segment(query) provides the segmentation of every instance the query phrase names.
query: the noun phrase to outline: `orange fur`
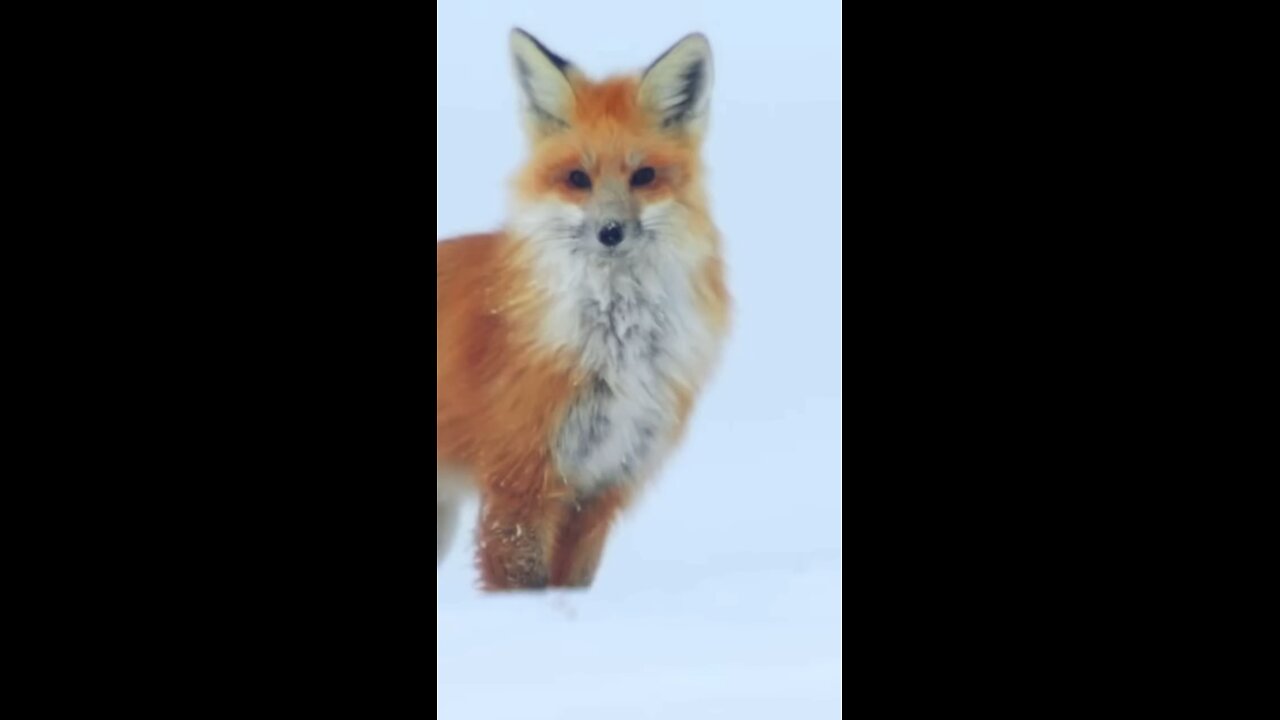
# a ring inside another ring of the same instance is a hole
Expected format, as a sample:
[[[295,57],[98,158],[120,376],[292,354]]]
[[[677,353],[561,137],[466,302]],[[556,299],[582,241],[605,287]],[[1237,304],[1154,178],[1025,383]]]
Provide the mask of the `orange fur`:
[[[437,245],[437,463],[470,468],[484,498],[484,517],[479,528],[480,563],[485,586],[493,589],[545,586],[557,511],[572,498],[552,465],[548,440],[575,385],[575,377],[565,360],[533,353],[524,334],[538,308],[510,245],[502,234],[465,238]]]
[[[632,486],[612,486],[588,493],[565,477],[557,463],[552,440],[591,377],[572,350],[546,342],[542,330],[552,299],[538,279],[528,242],[509,231],[464,237],[437,243],[437,437],[438,501],[440,466],[465,468],[481,497],[482,508],[477,530],[477,564],[486,590],[590,586],[599,564],[610,524],[635,492]],[[653,114],[638,102],[639,79],[630,76],[593,83],[576,71],[568,73],[574,98],[566,130],[535,137],[529,161],[514,180],[517,200],[554,199],[564,203],[587,203],[591,193],[565,182],[569,173],[581,168],[598,183],[626,183],[639,166],[654,167],[656,179],[645,187],[629,188],[628,202],[637,208],[672,200],[687,210],[687,226],[673,242],[697,243],[698,266],[688,268],[697,314],[717,338],[728,330],[729,300],[719,253],[719,242],[702,187],[698,136],[664,131]],[[665,431],[678,441],[698,392],[694,379],[671,386],[676,422]]]

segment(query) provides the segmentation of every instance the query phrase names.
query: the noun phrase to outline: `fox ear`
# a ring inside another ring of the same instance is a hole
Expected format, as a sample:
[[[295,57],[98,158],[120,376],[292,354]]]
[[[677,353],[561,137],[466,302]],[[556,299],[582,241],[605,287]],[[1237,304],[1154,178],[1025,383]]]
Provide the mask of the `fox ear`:
[[[525,126],[531,137],[538,138],[568,127],[574,101],[574,92],[567,76],[573,69],[570,62],[550,51],[531,35],[518,28],[512,30],[510,41],[515,74],[522,98],[522,113]]]
[[[644,73],[639,90],[639,103],[656,117],[660,127],[672,130],[700,134],[705,130],[714,75],[710,43],[704,35],[697,33],[685,37],[655,61]]]

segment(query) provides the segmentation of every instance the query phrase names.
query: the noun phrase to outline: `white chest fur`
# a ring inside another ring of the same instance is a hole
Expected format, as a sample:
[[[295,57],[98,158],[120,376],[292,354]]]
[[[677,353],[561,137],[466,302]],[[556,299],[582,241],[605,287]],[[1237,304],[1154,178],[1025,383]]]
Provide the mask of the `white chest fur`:
[[[648,472],[666,451],[676,424],[674,385],[684,373],[674,350],[686,342],[670,315],[675,308],[646,288],[628,270],[615,270],[601,295],[580,298],[578,310],[578,349],[588,379],[579,390],[554,442],[554,450],[564,476],[580,488],[632,481]]]
[[[716,337],[698,305],[695,284],[702,258],[682,255],[673,244],[641,238],[636,246],[620,253],[575,250],[572,245],[546,244],[538,250],[541,278],[549,302],[541,333],[543,342],[576,358],[587,379],[579,388],[563,423],[550,441],[560,470],[568,482],[583,490],[636,481],[648,477],[671,449],[678,423],[678,391],[693,393],[703,382],[717,351]]]

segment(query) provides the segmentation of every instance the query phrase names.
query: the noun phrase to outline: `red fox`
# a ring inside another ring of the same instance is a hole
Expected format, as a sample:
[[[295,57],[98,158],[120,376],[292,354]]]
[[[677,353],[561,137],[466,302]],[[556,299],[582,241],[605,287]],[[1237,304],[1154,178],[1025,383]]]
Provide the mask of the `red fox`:
[[[728,330],[730,309],[718,234],[709,214],[699,158],[708,120],[713,71],[710,45],[700,33],[685,37],[641,73],[596,81],[519,28],[509,38],[530,156],[516,176],[507,220],[502,231],[437,242],[437,566],[455,529],[460,504],[472,490],[480,494],[475,557],[485,591],[591,587],[611,524],[679,442],[698,395],[717,363]]]

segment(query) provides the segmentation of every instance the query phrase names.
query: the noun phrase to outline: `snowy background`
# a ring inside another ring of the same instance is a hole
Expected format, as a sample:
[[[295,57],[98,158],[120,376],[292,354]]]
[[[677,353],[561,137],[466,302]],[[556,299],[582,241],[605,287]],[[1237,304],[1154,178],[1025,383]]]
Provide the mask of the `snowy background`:
[[[699,406],[682,449],[613,533],[595,588],[588,593],[489,598],[475,592],[467,526],[437,576],[437,714],[443,720],[574,718],[780,718],[802,720],[841,717],[842,627],[842,17],[840,3],[655,0],[639,3],[470,0],[437,4],[437,238],[493,229],[501,223],[507,180],[524,158],[506,44],[510,27],[520,25],[593,76],[643,67],[688,31],[706,32],[715,53],[716,75],[707,157],[713,213],[725,239],[730,284],[736,300],[735,330],[719,371]]]

